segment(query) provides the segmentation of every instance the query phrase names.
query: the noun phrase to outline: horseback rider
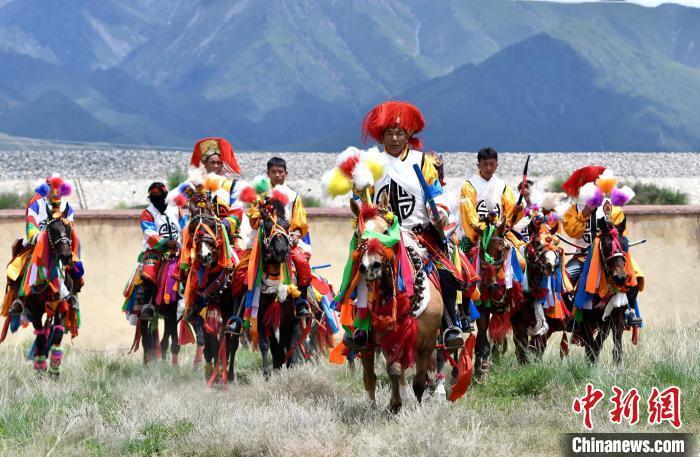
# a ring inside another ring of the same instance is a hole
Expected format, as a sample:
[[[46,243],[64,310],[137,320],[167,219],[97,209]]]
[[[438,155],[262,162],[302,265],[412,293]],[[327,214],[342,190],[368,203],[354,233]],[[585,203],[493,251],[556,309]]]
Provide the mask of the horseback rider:
[[[471,253],[473,247],[481,244],[482,235],[486,230],[489,223],[498,224],[502,221],[509,227],[516,223],[522,215],[523,204],[516,204],[516,196],[512,189],[501,179],[495,174],[498,167],[498,152],[489,146],[477,151],[477,172],[464,183],[460,191],[460,208],[461,226],[464,236],[461,241],[461,249],[466,253]],[[477,308],[480,318],[475,351],[477,372],[485,375],[489,369],[490,345],[484,327],[488,327],[490,319],[490,311],[499,311],[503,309],[500,305],[494,305],[499,308],[491,309],[493,304],[490,300],[479,300]],[[524,265],[524,260],[519,249],[524,243],[510,229],[503,237],[516,247],[519,263]],[[508,267],[504,261],[503,268]]]
[[[306,317],[310,314],[308,306],[307,292],[312,279],[312,274],[309,262],[311,247],[306,212],[300,195],[284,183],[288,174],[286,161],[278,157],[273,157],[267,163],[267,174],[272,186],[287,195],[289,200],[285,207],[285,219],[289,221],[290,249],[290,256],[296,272],[297,287],[301,293],[300,297],[295,300],[296,317]]]
[[[486,227],[486,222],[489,217],[493,217],[496,222],[504,218],[510,226],[518,221],[518,215],[523,209],[523,204],[516,206],[515,192],[501,179],[495,174],[498,167],[498,152],[489,146],[478,151],[477,156],[477,163],[478,171],[463,184],[460,193],[460,206],[461,226],[465,236],[462,240],[462,248],[464,252],[469,252],[478,242],[482,233]],[[487,208],[490,194],[495,196],[493,208]],[[518,241],[515,237],[509,234],[510,241]]]
[[[64,332],[67,327],[73,336],[77,335],[79,320],[79,308],[77,296],[83,285],[83,267],[80,258],[80,249],[73,221],[73,209],[66,199],[71,193],[71,186],[58,175],[53,175],[35,189],[36,195],[31,198],[26,209],[26,225],[24,238],[13,245],[13,259],[7,267],[8,286],[4,303],[11,303],[9,309],[3,307],[3,314],[13,316],[18,323],[19,316],[27,309],[26,317],[32,323],[36,337],[32,354],[35,371],[47,371],[54,377],[58,376],[63,355],[60,345]],[[47,322],[43,321],[43,314],[47,314]],[[47,368],[47,358],[51,363]],[[14,324],[12,331],[18,328]]]
[[[312,275],[309,260],[311,250],[306,212],[300,195],[285,184],[288,173],[286,161],[278,157],[273,157],[267,163],[267,177],[272,187],[286,196],[285,212],[284,217],[289,223],[290,250],[289,255],[296,273],[296,285],[300,293],[299,297],[294,300],[295,312],[297,317],[302,318],[309,316],[308,290],[312,279]],[[234,273],[234,296],[240,296],[244,291],[247,280],[248,268],[252,247],[257,242],[258,230],[262,221],[262,215],[259,207],[254,205],[249,208],[247,214],[251,229],[245,251],[241,253],[239,262]],[[234,322],[234,330],[238,331],[241,322]]]
[[[230,142],[223,138],[211,137],[199,140],[195,145],[190,161],[190,165],[199,171],[202,176],[212,174],[222,177],[221,185],[209,196],[211,200],[207,205],[211,205],[226,231],[231,249],[229,256],[236,264],[241,250],[239,241],[241,224],[243,220],[243,207],[233,196],[237,189],[238,180],[230,175],[240,175],[241,171],[233,148]],[[194,361],[195,366],[199,365],[204,358],[205,346],[204,336],[197,332],[197,346]],[[199,319],[196,306],[192,306],[186,319],[192,321]],[[187,277],[187,271],[182,271],[181,277]],[[209,370],[210,364],[206,364],[205,369]],[[202,185],[195,186],[200,190]],[[207,195],[203,191],[200,195]]]
[[[595,182],[605,174],[606,168],[602,166],[587,166],[574,171],[570,177],[562,184],[562,188],[572,200],[572,204],[563,217],[563,228],[565,232],[573,241],[578,250],[567,263],[565,268],[574,293],[583,269],[589,251],[600,230],[598,226],[598,220],[609,218],[611,223],[616,226],[622,225],[626,217],[621,206],[609,205],[611,211],[606,218],[605,203],[593,208],[587,201],[580,201],[579,194],[584,185]],[[634,274],[638,281],[638,291],[644,290],[644,274],[631,256],[630,258]],[[642,326],[642,320],[637,311],[635,316],[630,317],[629,325]],[[624,246],[628,246],[626,238],[621,234],[625,241]],[[570,294],[569,299],[570,303],[574,300]]]
[[[446,196],[441,188],[435,158],[421,151],[422,143],[415,135],[423,129],[425,124],[422,114],[416,107],[406,102],[388,101],[373,108],[365,117],[362,126],[363,138],[372,138],[383,146],[387,161],[384,176],[375,181],[371,200],[376,204],[381,200],[387,200],[391,211],[397,219],[402,230],[415,233],[422,245],[426,247],[438,271],[444,307],[446,311],[443,316],[443,343],[448,347],[461,347],[464,343],[461,329],[457,325],[456,301],[457,291],[464,287],[455,266],[449,258],[445,244],[441,240],[445,239],[444,229],[448,222],[449,212]],[[413,165],[418,166],[426,183],[435,189],[434,198],[439,215],[438,219],[431,216],[427,199]],[[356,328],[353,337],[353,342],[360,347],[366,345],[369,336],[366,329]],[[358,302],[358,310],[367,305]]]
[[[62,180],[58,175],[54,174],[46,179],[47,180],[35,189],[35,193],[29,201],[25,210],[25,230],[24,237],[16,242],[13,248],[13,258],[8,267],[8,278],[12,278],[16,288],[22,282],[18,280],[25,270],[33,249],[42,233],[46,230],[47,222],[51,214],[56,212],[65,213],[65,217],[72,225],[74,221],[74,210],[66,198],[71,192],[70,185]],[[10,314],[16,315],[21,314],[24,308],[22,294],[17,290],[16,299],[11,303]]]

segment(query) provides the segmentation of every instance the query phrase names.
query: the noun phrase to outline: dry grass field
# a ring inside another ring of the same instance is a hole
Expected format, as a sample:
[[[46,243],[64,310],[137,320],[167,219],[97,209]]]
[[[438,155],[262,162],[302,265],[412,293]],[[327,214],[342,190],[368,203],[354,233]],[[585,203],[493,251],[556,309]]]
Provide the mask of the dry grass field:
[[[493,368],[491,377],[485,383],[473,384],[466,396],[456,403],[441,403],[429,397],[419,406],[411,395],[401,413],[393,417],[384,411],[389,396],[388,377],[380,375],[377,407],[367,403],[359,373],[321,361],[281,372],[265,383],[261,375],[259,354],[243,350],[239,358],[239,379],[227,389],[206,389],[202,373],[191,368],[192,346],[183,349],[183,366],[177,369],[164,362],[142,367],[140,355],[125,355],[126,351],[88,352],[65,345],[67,353],[60,381],[37,378],[22,355],[28,344],[3,347],[0,351],[0,454],[5,455],[146,455],[275,456],[316,455],[320,456],[383,455],[560,455],[559,438],[563,432],[583,431],[582,418],[571,411],[572,398],[583,395],[587,381],[604,390],[606,397],[594,411],[594,431],[674,431],[670,425],[646,425],[646,400],[652,387],[680,386],[682,393],[682,432],[699,432],[700,426],[700,332],[696,323],[685,321],[643,330],[640,345],[632,347],[626,333],[624,368],[613,367],[609,340],[600,364],[592,368],[585,362],[581,348],[573,347],[570,359],[559,361],[558,346],[549,348],[543,361],[525,366],[517,365],[512,350]],[[615,426],[607,420],[612,385],[641,390],[641,422],[633,426]]]

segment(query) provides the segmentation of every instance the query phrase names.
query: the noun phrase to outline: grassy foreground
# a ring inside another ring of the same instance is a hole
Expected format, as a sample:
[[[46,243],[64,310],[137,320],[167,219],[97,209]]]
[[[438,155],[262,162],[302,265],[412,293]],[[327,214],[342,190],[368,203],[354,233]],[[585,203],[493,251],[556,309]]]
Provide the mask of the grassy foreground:
[[[69,343],[60,381],[35,378],[30,365],[22,360],[21,348],[4,347],[0,352],[0,452],[4,455],[314,455],[559,455],[559,433],[583,431],[582,419],[571,411],[573,396],[582,396],[587,381],[604,390],[606,397],[594,411],[594,431],[674,431],[670,425],[647,426],[646,400],[652,387],[679,386],[682,390],[682,432],[700,431],[700,330],[695,326],[692,330],[643,330],[640,345],[632,348],[625,334],[625,368],[612,368],[610,340],[606,346],[604,358],[596,368],[588,366],[579,347],[572,347],[572,357],[560,363],[557,348],[550,348],[542,362],[522,367],[516,364],[511,350],[493,370],[488,382],[473,385],[465,397],[455,404],[439,403],[429,398],[419,407],[411,395],[401,413],[393,418],[383,411],[389,396],[386,376],[381,374],[377,408],[370,406],[365,398],[360,374],[323,362],[283,371],[267,383],[261,379],[259,354],[243,351],[239,359],[240,381],[225,390],[206,389],[201,373],[191,368],[192,347],[184,349],[184,366],[178,369],[164,362],[145,368],[140,363],[140,356],[126,356],[121,353],[91,353],[70,350]],[[641,391],[640,423],[634,426],[614,426],[607,421],[612,384],[626,389],[636,387]]]

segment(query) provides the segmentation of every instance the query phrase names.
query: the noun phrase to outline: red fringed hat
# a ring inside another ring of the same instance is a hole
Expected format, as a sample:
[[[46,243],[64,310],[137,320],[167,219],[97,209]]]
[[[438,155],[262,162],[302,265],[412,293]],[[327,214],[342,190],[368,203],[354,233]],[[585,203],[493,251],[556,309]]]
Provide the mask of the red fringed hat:
[[[240,175],[240,168],[234,153],[232,145],[226,140],[222,138],[206,138],[198,141],[195,145],[190,163],[197,168],[204,163],[213,155],[219,155],[227,172],[233,172]]]
[[[367,141],[369,137],[381,143],[383,140],[385,130],[389,128],[398,127],[403,128],[411,136],[410,143],[414,149],[422,149],[422,143],[420,139],[413,137],[413,135],[419,133],[424,128],[425,124],[423,117],[418,108],[409,103],[401,101],[386,101],[373,108],[365,117],[362,123],[362,131],[363,141]]]
[[[578,197],[579,191],[582,186],[590,182],[593,182],[607,169],[603,166],[587,166],[574,171],[567,181],[562,184],[562,188],[570,197],[574,198]]]

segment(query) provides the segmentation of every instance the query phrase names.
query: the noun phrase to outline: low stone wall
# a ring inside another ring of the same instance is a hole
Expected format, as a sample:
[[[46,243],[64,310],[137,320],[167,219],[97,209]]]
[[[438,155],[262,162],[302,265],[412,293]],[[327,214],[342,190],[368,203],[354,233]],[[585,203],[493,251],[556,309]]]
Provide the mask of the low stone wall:
[[[700,206],[630,206],[625,209],[628,216],[628,234],[631,240],[648,239],[647,243],[633,248],[633,255],[646,274],[647,287],[640,297],[643,314],[649,324],[678,321],[683,327],[700,325],[697,312],[700,301],[694,285],[700,277]],[[72,342],[76,345],[98,349],[114,347],[128,347],[133,338],[133,327],[128,324],[121,312],[122,290],[135,267],[142,240],[138,219],[140,212],[135,210],[117,211],[83,211],[76,214],[77,229],[81,242],[86,284],[81,295],[82,322],[81,335]],[[340,281],[352,230],[349,209],[309,208],[308,213],[313,248],[312,265],[331,264],[329,268],[318,271],[337,285]],[[24,230],[23,211],[6,210],[0,212],[0,263],[5,266],[10,259],[10,245]],[[31,337],[31,332],[24,330],[7,338],[10,344]]]

